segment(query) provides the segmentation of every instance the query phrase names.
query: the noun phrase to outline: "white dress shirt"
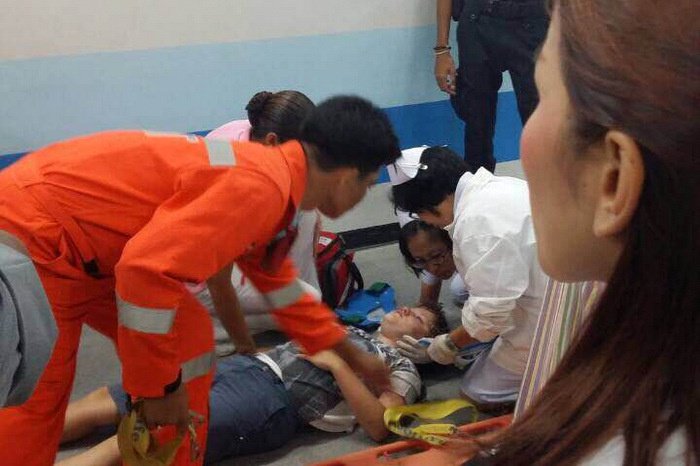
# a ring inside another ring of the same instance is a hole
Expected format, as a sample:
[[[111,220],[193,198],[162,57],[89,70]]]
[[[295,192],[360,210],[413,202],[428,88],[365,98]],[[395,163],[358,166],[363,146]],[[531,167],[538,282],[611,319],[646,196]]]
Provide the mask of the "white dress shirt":
[[[455,193],[454,222],[446,228],[452,237],[455,265],[470,295],[462,310],[462,324],[471,336],[480,341],[489,341],[498,337],[489,356],[498,366],[521,375],[525,368],[544,294],[546,278],[539,265],[531,216],[527,183],[511,177],[497,177],[481,167],[475,174],[467,173],[460,179]]]

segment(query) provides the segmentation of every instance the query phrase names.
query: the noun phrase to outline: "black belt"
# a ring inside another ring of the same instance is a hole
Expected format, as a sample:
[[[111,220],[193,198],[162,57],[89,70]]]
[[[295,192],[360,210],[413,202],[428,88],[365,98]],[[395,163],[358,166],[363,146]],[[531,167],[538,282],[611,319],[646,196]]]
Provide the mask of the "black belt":
[[[529,0],[525,1],[503,0],[477,0],[478,9],[479,13],[484,15],[506,19],[516,19],[546,17],[547,13],[544,4],[544,0]]]

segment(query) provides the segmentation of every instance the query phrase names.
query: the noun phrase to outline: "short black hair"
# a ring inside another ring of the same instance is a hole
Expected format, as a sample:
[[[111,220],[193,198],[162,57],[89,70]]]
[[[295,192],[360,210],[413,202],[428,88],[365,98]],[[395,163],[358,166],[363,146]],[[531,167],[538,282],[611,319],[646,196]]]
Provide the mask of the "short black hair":
[[[322,102],[310,113],[301,126],[300,139],[317,147],[319,152],[316,162],[322,170],[329,171],[337,168],[350,167],[357,168],[362,176],[377,171],[381,166],[392,163],[400,156],[398,140],[386,114],[380,109],[367,100],[356,96],[336,96]]]
[[[409,241],[420,232],[424,232],[430,236],[431,240],[438,241],[445,245],[451,252],[453,243],[447,231],[441,228],[436,227],[419,220],[413,220],[404,225],[400,230],[399,235],[399,248],[406,264],[417,276],[421,273],[422,269],[417,268],[412,265],[416,261],[410,252],[408,245]]]
[[[429,212],[436,213],[436,207],[450,195],[455,192],[458,182],[462,175],[470,170],[467,162],[455,152],[445,146],[436,146],[425,149],[421,155],[420,162],[427,167],[418,171],[416,177],[399,185],[392,187],[392,198],[395,208],[411,213]]]

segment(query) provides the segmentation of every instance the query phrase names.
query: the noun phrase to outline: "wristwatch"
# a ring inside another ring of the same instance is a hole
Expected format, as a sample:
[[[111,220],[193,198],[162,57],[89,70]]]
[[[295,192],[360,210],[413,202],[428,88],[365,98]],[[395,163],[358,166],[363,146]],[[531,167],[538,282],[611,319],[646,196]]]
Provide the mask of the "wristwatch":
[[[167,384],[164,388],[164,395],[168,395],[178,390],[182,383],[182,371],[180,370],[176,379],[176,380],[171,383]]]

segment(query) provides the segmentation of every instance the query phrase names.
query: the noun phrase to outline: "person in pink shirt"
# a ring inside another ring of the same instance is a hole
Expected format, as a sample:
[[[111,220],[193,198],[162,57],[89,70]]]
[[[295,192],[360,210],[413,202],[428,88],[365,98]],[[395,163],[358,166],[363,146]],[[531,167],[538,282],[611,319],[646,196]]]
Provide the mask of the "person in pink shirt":
[[[314,107],[314,103],[303,93],[291,89],[277,92],[263,91],[256,93],[245,107],[249,119],[234,120],[218,127],[207,134],[206,139],[220,139],[234,141],[253,141],[268,145],[276,145],[298,137],[299,128],[303,120]],[[290,255],[299,271],[299,277],[310,292],[316,293],[320,297],[320,288],[315,266],[314,247],[320,226],[320,217],[316,211],[300,211],[298,218],[298,235],[290,251]],[[253,334],[276,328],[269,306],[262,296],[242,274],[238,267],[234,266],[232,274],[232,282],[249,328]],[[213,315],[217,355],[221,356],[232,353],[234,349],[226,331]],[[205,306],[210,309],[211,297],[204,283],[190,288]]]
[[[250,131],[252,126],[248,119],[242,119],[240,120],[233,120],[209,132],[206,137],[208,139],[218,139],[236,141],[250,141]],[[268,92],[261,92],[255,95],[258,96],[261,94],[268,95]],[[255,100],[255,96],[251,101]]]
[[[298,137],[299,128],[304,118],[314,107],[313,102],[303,93],[292,90],[285,90],[274,93],[265,91],[257,92],[250,100],[245,108],[248,116],[248,120],[234,120],[218,127],[207,134],[206,139],[220,139],[232,141],[246,141],[250,140],[268,145],[275,145]]]

